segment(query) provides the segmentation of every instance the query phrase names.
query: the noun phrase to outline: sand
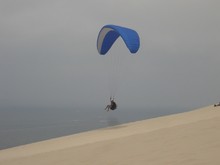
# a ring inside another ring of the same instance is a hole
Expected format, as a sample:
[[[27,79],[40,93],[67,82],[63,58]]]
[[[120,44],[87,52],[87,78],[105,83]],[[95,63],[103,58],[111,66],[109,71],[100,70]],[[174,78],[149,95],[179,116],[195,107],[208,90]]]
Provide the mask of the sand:
[[[0,165],[7,165],[71,165],[147,165],[145,164],[154,165],[220,165],[220,107],[215,107],[211,106],[206,107],[183,113],[135,122],[125,124],[98,130],[86,132],[69,136],[49,140],[21,146],[3,150],[0,150]]]

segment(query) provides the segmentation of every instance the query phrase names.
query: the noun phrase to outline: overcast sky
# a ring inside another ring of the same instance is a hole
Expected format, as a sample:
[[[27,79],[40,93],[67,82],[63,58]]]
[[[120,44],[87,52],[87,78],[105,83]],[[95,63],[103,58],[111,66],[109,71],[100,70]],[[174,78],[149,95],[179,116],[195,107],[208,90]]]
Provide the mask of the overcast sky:
[[[137,107],[160,106],[201,107],[220,101],[220,0],[112,0],[94,0],[88,1],[80,0],[0,0],[0,106],[36,106],[61,107],[90,106],[103,107],[109,98],[109,83],[108,72],[110,64],[106,58],[99,55],[96,48],[97,35],[102,27],[107,24],[112,24],[130,27],[139,33],[141,41],[141,46],[135,58],[127,60],[121,73],[116,97],[121,106],[132,106]],[[122,40],[118,40],[111,50],[111,54],[130,55]]]

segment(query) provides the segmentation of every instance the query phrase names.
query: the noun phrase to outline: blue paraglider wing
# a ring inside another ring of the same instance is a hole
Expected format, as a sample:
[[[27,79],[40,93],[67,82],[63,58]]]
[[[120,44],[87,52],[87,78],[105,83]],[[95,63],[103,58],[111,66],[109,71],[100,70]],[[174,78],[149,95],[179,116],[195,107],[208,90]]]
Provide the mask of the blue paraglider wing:
[[[136,53],[138,50],[140,46],[140,40],[137,32],[131,29],[124,27],[113,25],[106,25],[100,30],[97,41],[97,47],[98,51],[101,55],[105,55],[109,50],[120,35],[127,47],[131,53]]]

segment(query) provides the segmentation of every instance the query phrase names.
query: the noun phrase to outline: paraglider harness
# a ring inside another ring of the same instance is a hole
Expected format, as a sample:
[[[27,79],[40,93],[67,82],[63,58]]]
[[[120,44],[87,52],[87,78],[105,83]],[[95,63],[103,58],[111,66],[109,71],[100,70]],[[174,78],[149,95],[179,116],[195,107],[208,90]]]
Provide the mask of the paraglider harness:
[[[110,109],[113,110],[117,109],[117,104],[113,101],[115,100],[111,100],[111,102]]]

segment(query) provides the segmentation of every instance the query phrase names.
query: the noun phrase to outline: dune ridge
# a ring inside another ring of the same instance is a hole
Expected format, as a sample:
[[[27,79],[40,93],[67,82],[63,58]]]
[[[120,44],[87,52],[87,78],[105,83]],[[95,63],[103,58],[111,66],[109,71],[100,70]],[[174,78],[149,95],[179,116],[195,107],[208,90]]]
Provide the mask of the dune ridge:
[[[0,150],[0,165],[9,165],[16,164],[19,162],[24,165],[29,164],[56,164],[61,164],[61,162],[67,164],[125,164],[172,164],[176,163],[181,164],[220,164],[220,160],[218,157],[218,153],[220,153],[220,143],[218,139],[220,139],[220,107],[214,107],[212,105],[188,112],[134,122],[97,130],[77,134],[68,136],[16,147],[4,150]]]

